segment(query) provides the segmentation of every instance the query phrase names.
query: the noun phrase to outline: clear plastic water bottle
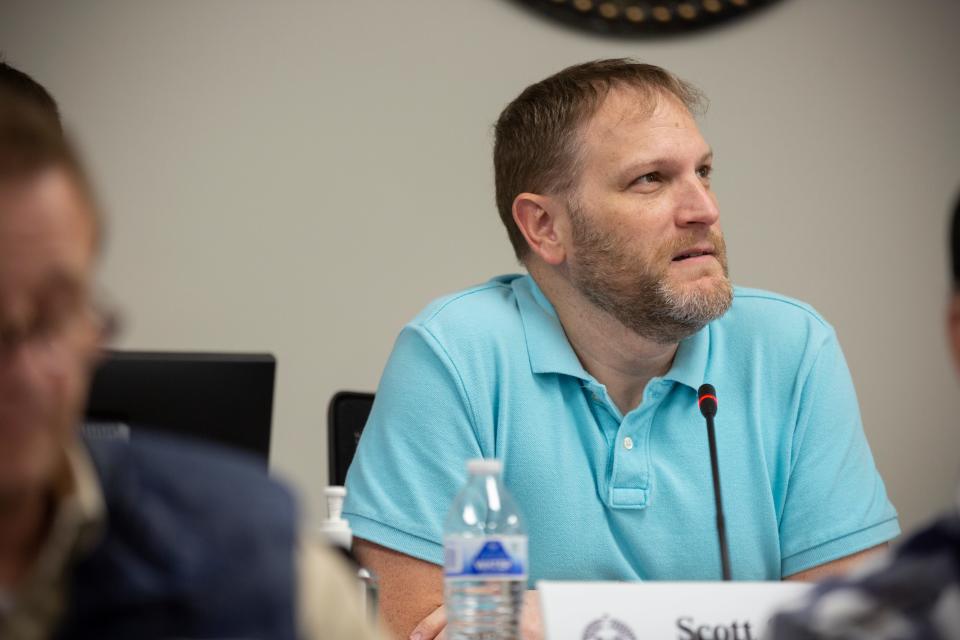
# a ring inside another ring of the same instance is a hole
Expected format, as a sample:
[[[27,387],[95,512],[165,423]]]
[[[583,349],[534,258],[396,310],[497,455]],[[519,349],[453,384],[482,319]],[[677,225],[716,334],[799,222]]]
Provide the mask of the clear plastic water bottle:
[[[501,463],[497,460],[474,459],[467,463],[468,481],[454,500],[444,526],[445,568],[445,600],[447,615],[447,635],[452,640],[517,640],[520,636],[520,618],[527,581],[527,537],[520,513],[501,480]]]

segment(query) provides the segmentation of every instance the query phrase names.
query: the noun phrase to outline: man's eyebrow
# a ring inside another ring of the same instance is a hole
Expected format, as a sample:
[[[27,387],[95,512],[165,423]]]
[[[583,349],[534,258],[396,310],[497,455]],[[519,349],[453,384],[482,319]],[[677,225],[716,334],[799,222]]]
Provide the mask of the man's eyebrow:
[[[700,160],[699,164],[704,164],[710,162],[714,159],[714,153],[712,149],[709,149]]]

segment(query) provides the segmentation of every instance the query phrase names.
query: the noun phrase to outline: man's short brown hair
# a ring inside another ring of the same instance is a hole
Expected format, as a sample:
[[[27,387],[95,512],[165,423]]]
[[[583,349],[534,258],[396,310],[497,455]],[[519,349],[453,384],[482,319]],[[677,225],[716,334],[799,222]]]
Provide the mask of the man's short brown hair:
[[[661,94],[674,95],[693,113],[700,113],[705,106],[705,98],[697,88],[662,68],[628,59],[604,59],[572,66],[528,87],[503,110],[495,126],[494,160],[497,207],[518,259],[522,261],[530,250],[512,215],[513,200],[521,193],[565,193],[576,184],[580,130],[597,111],[610,90],[616,88],[633,88],[653,98]]]
[[[45,119],[49,125],[51,129],[62,133],[62,126],[59,109],[55,100],[45,87],[24,72],[12,66],[0,57],[0,96],[6,101],[13,99],[30,108],[37,117]]]
[[[53,118],[50,111],[29,95],[25,96],[17,87],[12,88],[0,82],[0,184],[28,179],[46,169],[55,168],[64,170],[71,178],[87,202],[93,225],[98,246],[102,243],[104,230],[93,188],[75,149],[62,130],[58,118]]]

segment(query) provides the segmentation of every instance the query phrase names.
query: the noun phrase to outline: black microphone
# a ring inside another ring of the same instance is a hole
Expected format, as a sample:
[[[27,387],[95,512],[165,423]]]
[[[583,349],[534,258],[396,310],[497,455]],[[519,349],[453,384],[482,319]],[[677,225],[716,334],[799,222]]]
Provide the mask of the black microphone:
[[[716,522],[718,539],[721,557],[723,581],[731,581],[729,554],[726,537],[725,522],[722,501],[714,424],[714,418],[717,412],[717,404],[716,392],[713,386],[709,384],[702,384],[698,391],[698,406],[706,421],[711,462],[713,485],[716,509]]]

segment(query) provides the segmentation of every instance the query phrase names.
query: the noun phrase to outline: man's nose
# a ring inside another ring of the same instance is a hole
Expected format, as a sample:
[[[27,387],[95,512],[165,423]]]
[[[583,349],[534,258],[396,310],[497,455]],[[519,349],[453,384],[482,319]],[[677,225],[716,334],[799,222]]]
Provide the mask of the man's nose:
[[[715,195],[712,190],[697,178],[685,181],[680,187],[676,213],[678,226],[700,225],[709,227],[719,222],[719,210]]]

